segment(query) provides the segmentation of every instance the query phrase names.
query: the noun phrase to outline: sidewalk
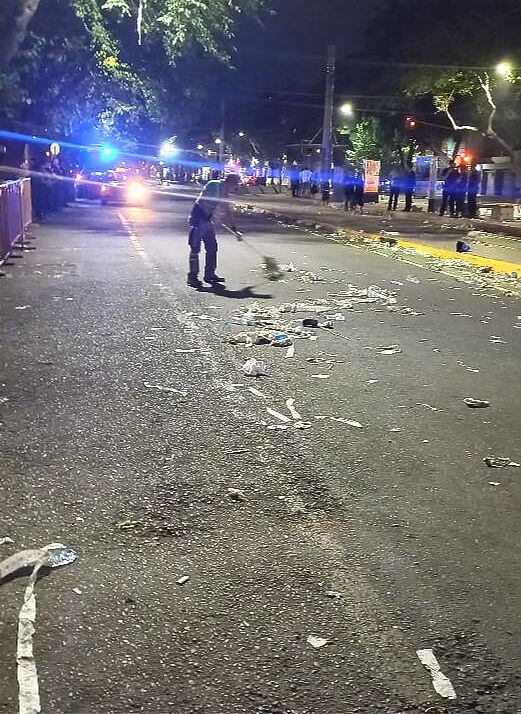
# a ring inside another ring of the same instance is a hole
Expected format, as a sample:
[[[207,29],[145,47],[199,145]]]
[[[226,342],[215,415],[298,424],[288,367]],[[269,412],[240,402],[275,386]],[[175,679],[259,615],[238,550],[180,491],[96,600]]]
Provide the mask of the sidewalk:
[[[366,204],[364,214],[344,213],[342,204],[334,204],[324,208],[318,200],[304,198],[294,199],[286,194],[276,194],[268,188],[262,193],[255,189],[240,198],[238,204],[245,206],[252,205],[257,208],[300,223],[309,227],[327,227],[335,230],[342,229],[362,234],[366,237],[378,240],[385,236],[405,248],[413,247],[443,258],[459,258],[478,266],[490,267],[497,273],[521,273],[521,236],[521,225],[512,226],[508,223],[492,222],[475,219],[456,219],[420,211],[408,213],[401,211],[390,213],[386,210],[386,204],[383,200],[378,204]],[[456,253],[457,240],[462,240],[471,246],[471,253]]]

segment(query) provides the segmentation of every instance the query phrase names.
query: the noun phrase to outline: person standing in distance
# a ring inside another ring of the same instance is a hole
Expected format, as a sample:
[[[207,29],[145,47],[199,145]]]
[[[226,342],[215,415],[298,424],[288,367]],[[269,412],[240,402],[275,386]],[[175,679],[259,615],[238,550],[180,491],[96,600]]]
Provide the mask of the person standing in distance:
[[[190,247],[189,264],[189,270],[187,280],[188,285],[195,288],[202,288],[202,283],[199,278],[199,256],[202,242],[205,249],[205,260],[204,281],[209,284],[224,283],[225,279],[216,275],[218,245],[216,237],[216,225],[231,222],[232,211],[229,199],[230,192],[238,187],[239,177],[235,174],[229,174],[223,179],[217,179],[209,181],[194,203],[189,219],[190,229],[188,243]],[[235,230],[232,223],[230,227]]]

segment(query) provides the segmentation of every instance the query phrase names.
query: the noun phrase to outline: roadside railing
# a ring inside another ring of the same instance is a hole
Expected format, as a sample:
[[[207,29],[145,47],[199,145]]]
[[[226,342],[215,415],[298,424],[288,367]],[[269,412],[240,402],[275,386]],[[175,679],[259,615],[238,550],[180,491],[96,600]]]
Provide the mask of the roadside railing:
[[[15,247],[23,248],[27,229],[32,220],[31,179],[26,177],[21,179],[0,183],[0,265],[4,262]]]

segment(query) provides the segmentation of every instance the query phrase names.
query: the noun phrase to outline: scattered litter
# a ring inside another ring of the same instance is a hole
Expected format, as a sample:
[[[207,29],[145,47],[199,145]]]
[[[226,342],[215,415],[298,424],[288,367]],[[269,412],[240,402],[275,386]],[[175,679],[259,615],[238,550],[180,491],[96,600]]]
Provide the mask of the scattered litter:
[[[252,387],[248,387],[247,390],[254,395],[259,397],[262,398],[266,398],[266,395],[259,390],[256,390],[258,389]]]
[[[178,348],[174,350],[176,353],[183,354],[190,354],[195,353],[210,354],[209,350],[205,350],[204,348],[198,348],[182,349]]]
[[[0,583],[7,577],[25,573],[30,567],[31,571],[28,584],[25,590],[23,603],[18,618],[17,649],[16,653],[17,665],[17,677],[19,685],[19,714],[36,714],[41,711],[39,691],[38,677],[33,648],[33,637],[35,632],[36,608],[35,586],[41,569],[59,567],[72,563],[77,557],[75,552],[59,543],[52,543],[40,549],[22,551],[0,562]]]
[[[287,351],[285,357],[288,358],[293,358],[295,354],[295,347],[292,343],[289,347],[288,345]]]
[[[292,420],[291,419],[285,415],[271,408],[267,407],[266,410],[269,414],[273,416],[283,422],[288,423]]]
[[[394,433],[401,432],[402,429],[398,427],[395,427],[390,429],[390,432]]]
[[[190,576],[186,575],[185,575],[183,576],[182,576],[176,580],[176,583],[181,586],[185,584],[190,580]]]
[[[298,421],[302,421],[302,417],[294,407],[294,400],[295,399],[291,398],[286,401],[286,406],[291,415],[294,420]]]
[[[0,397],[0,404],[4,404],[8,402],[9,400],[9,398],[4,396],[5,397]]]
[[[82,594],[82,590],[80,588],[76,587],[72,589],[72,593],[73,592],[78,595],[80,595]]]
[[[466,398],[463,400],[466,405],[471,408],[485,408],[490,406],[490,402],[489,401],[471,398]]]
[[[280,270],[284,272],[294,272],[296,269],[292,261],[288,264],[280,265]]]
[[[290,427],[288,425],[278,424],[274,424],[272,425],[268,425],[267,428],[269,430],[286,430]]]
[[[28,305],[23,305],[19,306],[17,306],[16,305],[15,310],[25,310],[30,308],[32,306]]]
[[[473,315],[466,313],[454,312],[449,314],[452,316],[455,316],[467,318],[473,318]]]
[[[227,491],[229,496],[233,501],[242,502],[246,501],[246,498],[242,490],[234,488],[228,488]]]
[[[253,331],[246,332],[241,332],[233,335],[227,338],[227,342],[233,345],[244,344],[248,346],[266,344],[270,344],[274,338],[274,334],[269,332]]]
[[[343,597],[342,593],[338,591],[330,590],[324,592],[325,596],[334,599],[339,599]]]
[[[329,417],[330,420],[333,421],[341,423],[356,428],[363,428],[363,425],[357,421],[347,419],[338,417]]]
[[[516,467],[520,467],[519,463],[511,461],[511,459],[507,457],[497,457],[493,456],[491,457],[484,457],[483,460],[485,464],[489,467],[494,468],[504,468],[509,466]]]
[[[479,369],[478,368],[474,368],[467,365],[462,361],[458,359],[457,364],[461,366],[468,371],[474,373],[479,373]]]
[[[500,482],[490,481],[488,483],[493,486],[499,486],[501,485]]]
[[[312,427],[312,423],[310,422],[298,421],[293,424],[294,428],[300,430],[304,430],[308,429]]]
[[[7,544],[14,544],[15,541],[9,537],[3,537],[1,538],[0,539],[0,546]]]
[[[471,250],[470,246],[463,241],[459,239],[456,243],[456,252],[461,253],[466,253],[471,251]]]
[[[377,348],[377,353],[383,355],[391,355],[403,352],[400,346],[396,344],[391,345]]]
[[[309,376],[313,377],[311,378],[323,379],[327,379],[331,376],[330,375],[322,374],[314,374]]]
[[[123,531],[136,529],[142,525],[141,521],[132,519],[127,519],[116,523],[115,527],[119,530]]]
[[[253,358],[249,358],[242,366],[242,370],[245,375],[253,377],[267,375],[267,368],[264,363]]]
[[[323,638],[310,635],[310,636],[307,637],[307,643],[309,644],[316,649],[318,649],[326,645],[329,641],[329,640]]]
[[[271,342],[272,346],[279,347],[287,347],[292,345],[292,341],[290,337],[285,332],[281,332],[276,334]]]
[[[506,344],[508,343],[501,338],[502,337],[496,336],[491,336],[491,337],[489,340],[490,343],[495,344]]]
[[[435,407],[427,403],[418,403],[418,406],[422,406],[427,408],[432,411],[439,411],[438,408]]]
[[[377,379],[370,379],[369,381],[368,379],[366,383],[369,385],[371,385],[379,382],[379,380]]]
[[[340,313],[335,313],[333,314],[328,314],[324,315],[324,319],[329,322],[334,321],[346,321],[346,317]]]
[[[420,284],[420,282],[421,282],[419,278],[415,276],[408,275],[406,279],[409,282],[415,284]]]
[[[165,386],[156,384],[152,384],[148,382],[145,382],[144,385],[146,388],[158,390],[159,391],[163,391],[171,393],[179,394],[186,397],[186,392],[170,387]]]
[[[456,699],[456,693],[450,681],[442,672],[439,664],[434,654],[432,649],[423,649],[417,651],[417,655],[420,661],[430,673],[435,691],[442,697],[448,699]]]
[[[200,315],[192,315],[195,317],[199,319],[214,322],[216,322],[220,319],[213,316],[212,316],[204,314]]]

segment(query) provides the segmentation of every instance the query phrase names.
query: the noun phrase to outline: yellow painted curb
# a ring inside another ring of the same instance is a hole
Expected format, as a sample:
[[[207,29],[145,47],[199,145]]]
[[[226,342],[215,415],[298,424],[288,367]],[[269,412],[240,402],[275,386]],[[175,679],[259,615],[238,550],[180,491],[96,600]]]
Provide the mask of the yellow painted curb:
[[[521,264],[508,262],[474,255],[467,253],[460,253],[450,250],[431,246],[411,241],[405,240],[392,236],[388,241],[403,248],[412,248],[421,253],[426,254],[443,259],[456,259],[463,260],[474,266],[481,267],[490,267],[493,272],[510,274],[516,271],[521,277]],[[367,233],[363,231],[357,231],[355,235],[360,235],[379,242],[385,241],[385,236],[378,234]]]

